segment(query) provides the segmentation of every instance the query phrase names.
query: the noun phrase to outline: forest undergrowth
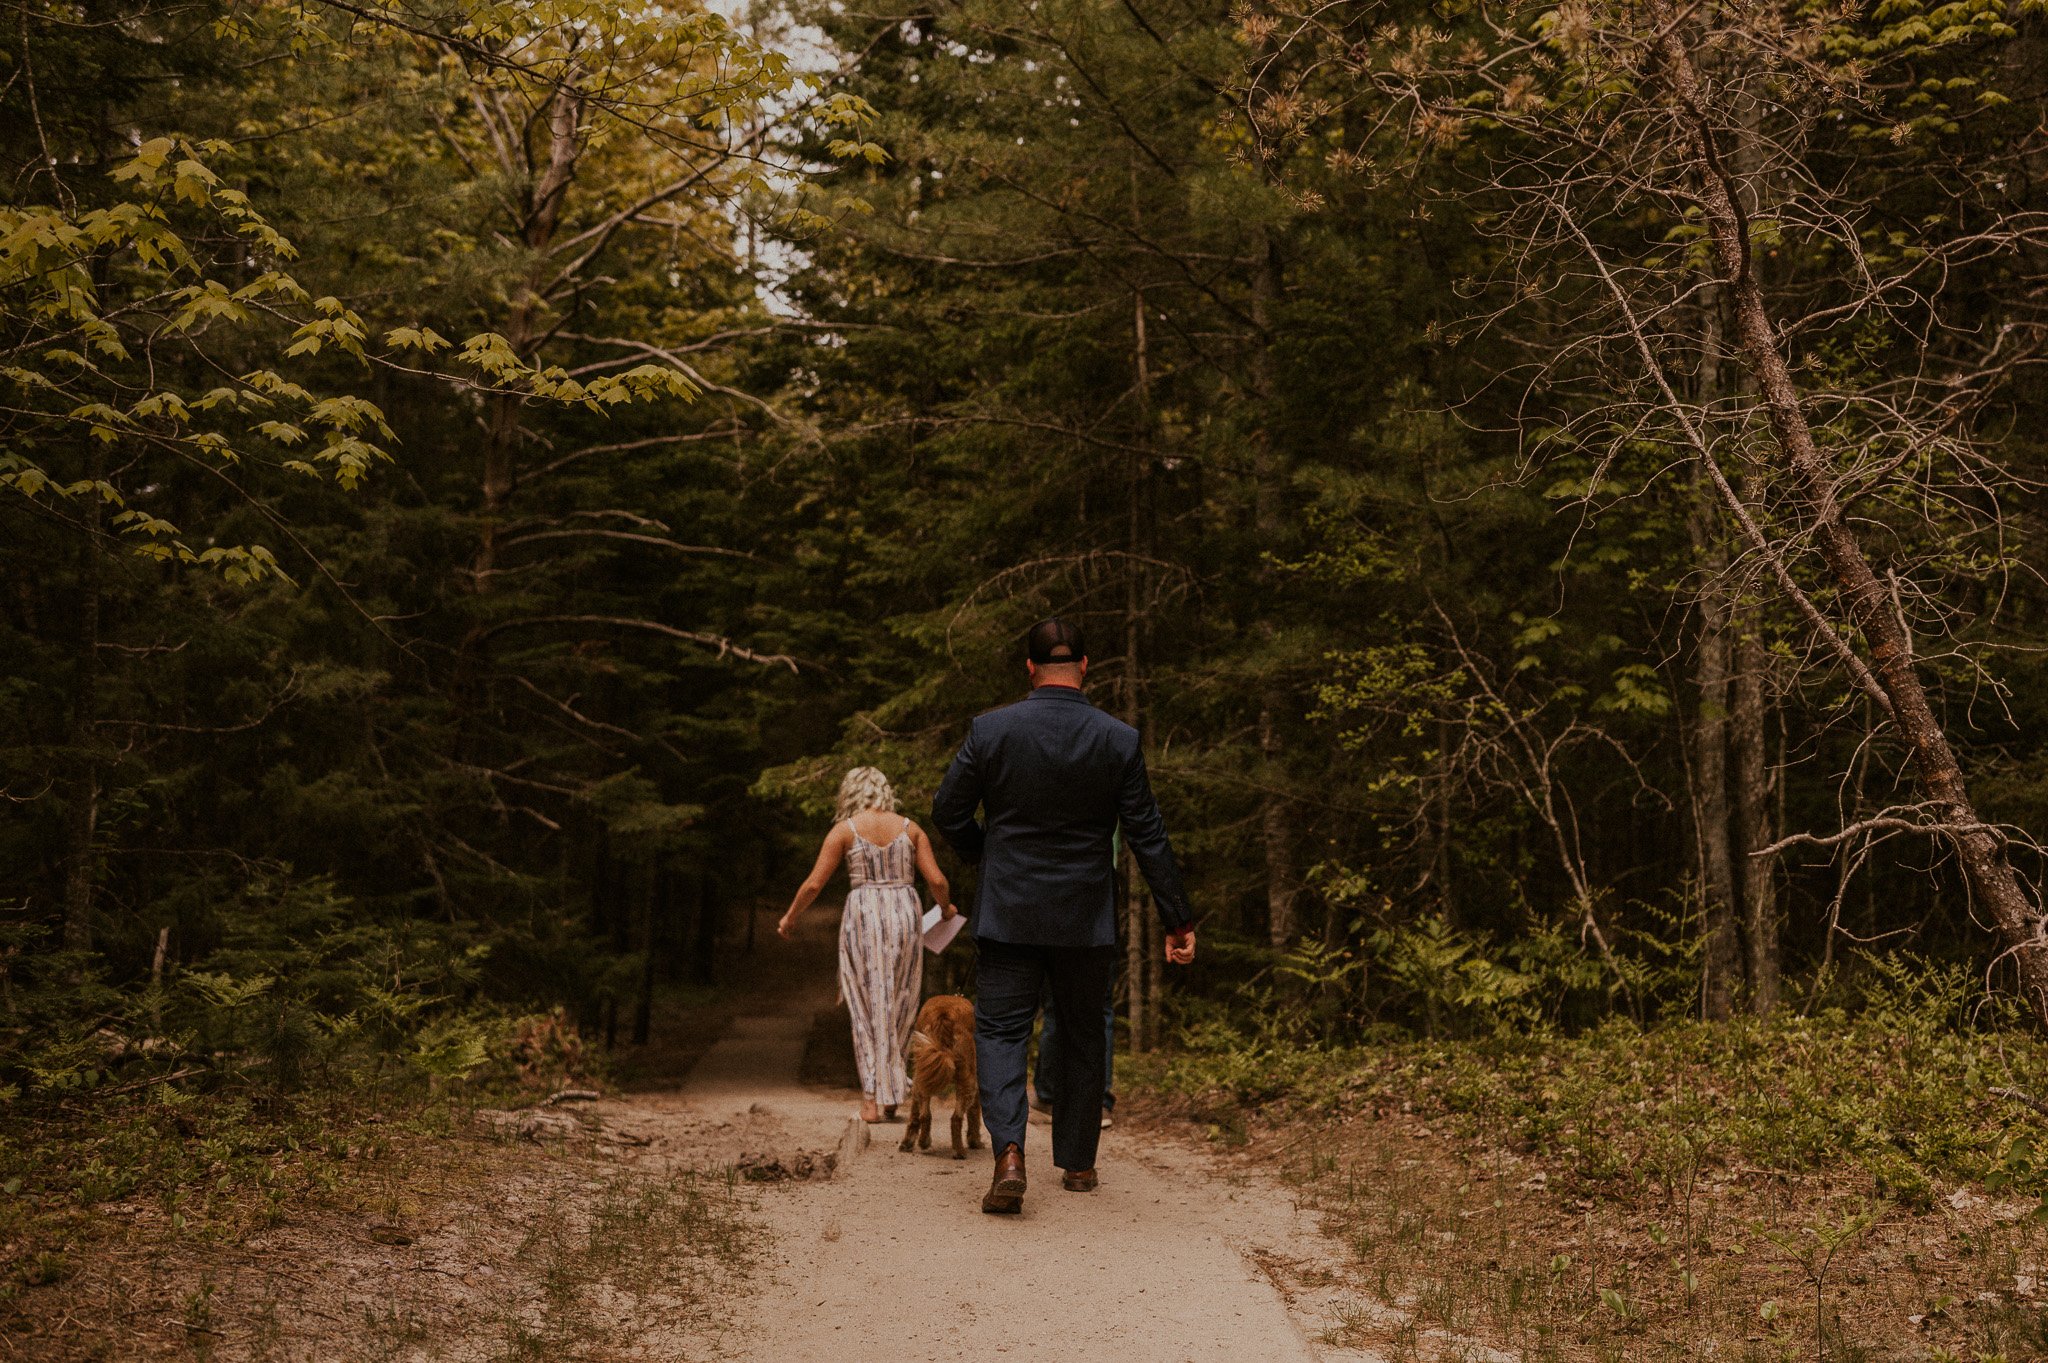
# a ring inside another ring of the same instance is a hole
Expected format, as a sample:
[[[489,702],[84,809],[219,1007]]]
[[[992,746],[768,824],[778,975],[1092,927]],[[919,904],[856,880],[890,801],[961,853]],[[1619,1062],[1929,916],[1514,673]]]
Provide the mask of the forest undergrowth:
[[[0,1357],[52,1362],[109,1358],[376,1360],[421,1357],[541,1361],[619,1347],[669,1346],[714,1327],[749,1262],[745,1207],[730,1171],[629,1159],[645,1141],[549,1103],[558,1094],[642,1083],[649,1059],[603,1056],[557,1012],[477,1028],[483,1052],[467,1077],[437,1077],[403,1066],[284,1091],[256,1079],[163,1072],[145,1083],[79,1081],[71,1091],[17,1096],[0,1140]],[[730,991],[678,990],[663,998],[654,1026],[665,1066],[683,1065],[718,1033]],[[543,1112],[539,1130],[503,1118]]]
[[[1969,1023],[1973,994],[1966,974],[1892,960],[1865,982],[1858,1004],[1725,1022],[1611,1020],[1574,1035],[1540,1025],[1431,1039],[1387,1026],[1340,1045],[1304,1034],[1313,1009],[1283,1007],[1189,1021],[1180,1054],[1137,1060],[1133,1074],[1172,1127],[1190,1122],[1248,1166],[1282,1177],[1346,1249],[1361,1306],[1330,1329],[1328,1343],[1372,1345],[1399,1359],[1457,1358],[1461,1340],[1521,1350],[1528,1359],[1847,1359],[1988,1363],[2048,1357],[2043,1279],[2048,1240],[2048,1124],[2033,1099],[2048,1049],[2030,1029]]]
[[[198,1217],[176,1210],[187,1198],[138,1190],[118,1202],[60,1207],[9,1220],[8,1239],[53,1245],[18,1262],[0,1306],[0,1357],[43,1360],[126,1358],[389,1360],[416,1357],[539,1361],[619,1348],[667,1345],[715,1325],[749,1262],[745,1207],[735,1184],[724,1173],[627,1167],[605,1145],[490,1136],[438,1106],[381,1122],[359,1113],[347,1149],[315,1152],[245,1139],[240,1164],[203,1186]]]

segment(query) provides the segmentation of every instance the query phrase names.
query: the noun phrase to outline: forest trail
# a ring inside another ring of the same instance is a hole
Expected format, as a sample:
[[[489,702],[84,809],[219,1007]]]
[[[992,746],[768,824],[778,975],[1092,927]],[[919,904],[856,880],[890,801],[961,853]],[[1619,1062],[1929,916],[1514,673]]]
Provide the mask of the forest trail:
[[[1021,1217],[989,1217],[978,1210],[991,1158],[985,1148],[955,1162],[945,1145],[950,1099],[940,1102],[931,1152],[900,1153],[901,1122],[863,1129],[854,1118],[858,1094],[801,1083],[802,1048],[821,998],[805,994],[760,1002],[774,1012],[736,1019],[731,1033],[705,1053],[675,1097],[699,1133],[730,1132],[758,1160],[763,1142],[777,1142],[778,1160],[835,1152],[833,1177],[780,1181],[765,1188],[756,1213],[771,1238],[725,1336],[725,1357],[767,1363],[913,1363],[988,1354],[1126,1363],[1333,1363],[1376,1356],[1312,1342],[1331,1321],[1323,1295],[1306,1288],[1326,1246],[1279,1187],[1223,1177],[1198,1150],[1121,1127],[1104,1134],[1099,1191],[1078,1195],[1060,1189],[1042,1125],[1032,1130],[1032,1188]]]

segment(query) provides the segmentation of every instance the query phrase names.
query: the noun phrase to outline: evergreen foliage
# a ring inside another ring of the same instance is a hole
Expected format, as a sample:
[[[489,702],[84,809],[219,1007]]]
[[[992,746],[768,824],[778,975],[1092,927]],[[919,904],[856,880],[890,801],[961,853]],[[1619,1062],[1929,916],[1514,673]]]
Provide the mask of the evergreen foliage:
[[[1022,628],[1053,612],[1085,626],[1097,700],[1140,726],[1207,933],[1205,966],[1167,989],[1138,906],[1125,1000],[1139,1048],[1278,1016],[1303,1040],[1582,1034],[1601,1064],[1633,1029],[1749,1009],[1861,1028],[1889,952],[1907,948],[1978,991],[1968,1026],[2006,1024],[2014,945],[1988,931],[1901,744],[1846,665],[1869,626],[1817,572],[1812,530],[1724,345],[1708,223],[1626,175],[1682,177],[1682,139],[1630,142],[1572,190],[1586,248],[1620,272],[1607,292],[1552,206],[1569,127],[1668,128],[1633,10],[1575,6],[1255,6],[1212,0],[963,0],[880,18],[828,3],[736,25],[694,5],[285,0],[31,4],[0,42],[0,382],[0,1075],[10,1102],[191,1078],[281,1089],[476,1073],[515,1016],[554,1008],[618,1042],[659,982],[702,972],[734,906],[783,889],[847,764],[879,764],[919,810],[970,715],[1018,693]],[[2030,884],[2045,792],[2037,416],[2040,22],[2026,6],[1890,2],[1872,13],[1717,10],[1709,74],[1761,52],[1782,86],[1751,86],[1785,203],[1748,217],[1807,407],[1931,699],[1998,849]],[[1643,305],[1679,400],[1713,416],[1731,475],[1828,621],[1825,639],[1717,503],[1614,316]],[[1674,1065],[1717,1034],[1676,1028]],[[805,76],[783,49],[829,53]]]

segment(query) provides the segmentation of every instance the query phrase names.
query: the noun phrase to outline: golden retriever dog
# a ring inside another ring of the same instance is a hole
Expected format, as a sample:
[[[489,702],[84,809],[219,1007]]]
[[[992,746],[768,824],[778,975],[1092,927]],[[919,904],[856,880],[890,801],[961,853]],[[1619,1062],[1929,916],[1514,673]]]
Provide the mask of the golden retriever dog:
[[[933,1100],[951,1088],[954,1098],[951,1130],[953,1158],[964,1159],[963,1122],[966,1129],[966,1147],[982,1148],[982,1131],[974,1039],[974,1012],[972,1002],[958,995],[940,995],[925,1001],[917,1018],[910,1048],[913,1076],[908,1125],[899,1150],[930,1149]]]

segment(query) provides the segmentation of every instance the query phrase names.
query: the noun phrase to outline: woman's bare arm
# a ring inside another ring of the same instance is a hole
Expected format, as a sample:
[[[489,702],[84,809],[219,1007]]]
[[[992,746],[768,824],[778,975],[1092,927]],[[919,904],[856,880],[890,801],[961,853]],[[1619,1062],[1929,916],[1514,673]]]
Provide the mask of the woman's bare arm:
[[[794,924],[804,911],[813,903],[829,882],[848,849],[851,840],[845,824],[835,824],[824,840],[813,868],[796,892],[789,908],[776,925],[778,934],[786,940],[791,937]]]
[[[932,842],[914,821],[906,820],[915,852],[917,866],[933,897],[942,910],[942,918],[949,919],[957,915],[958,910],[952,903],[949,883],[937,864]]]

